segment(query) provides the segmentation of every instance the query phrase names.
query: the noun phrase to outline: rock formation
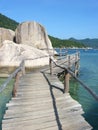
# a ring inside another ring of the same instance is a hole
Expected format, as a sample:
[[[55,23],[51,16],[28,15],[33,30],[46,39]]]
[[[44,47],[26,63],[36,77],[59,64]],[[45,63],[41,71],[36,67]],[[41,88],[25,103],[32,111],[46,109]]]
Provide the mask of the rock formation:
[[[2,47],[0,49],[0,66],[5,65],[12,66],[19,65],[19,63],[23,60],[30,59],[31,62],[33,58],[34,59],[36,60],[36,58],[44,57],[43,58],[43,59],[45,58],[49,59],[47,58],[49,55],[47,53],[38,49],[27,45],[19,44],[15,44],[14,42],[6,40],[5,42],[4,40]],[[33,59],[33,64],[28,65],[30,66],[34,66],[32,67],[37,66],[39,66],[43,64],[43,65],[48,64],[49,61],[48,60],[46,61],[43,60],[42,62],[42,59],[40,59],[40,62],[36,64],[36,63]]]
[[[8,73],[10,72],[8,68],[10,67],[11,68],[19,66],[22,60],[26,60],[25,62],[25,66],[31,68],[32,68],[49,64],[49,54],[54,52],[52,51],[54,50],[50,51],[51,50],[46,51],[46,49],[52,49],[53,49],[52,45],[44,28],[44,27],[39,24],[35,22],[26,22],[19,24],[19,25],[14,33],[12,30],[1,28],[0,31],[0,43],[1,47],[0,48],[0,72],[4,73],[8,71]],[[44,50],[45,48],[45,51],[42,50]],[[39,58],[42,57],[44,58]],[[4,68],[6,68],[7,66],[7,69]],[[4,72],[3,70],[4,69]]]
[[[40,49],[45,49],[50,48],[48,49],[53,49],[52,45],[50,41],[46,32],[46,31],[43,26],[35,22],[26,22],[19,24],[19,25],[16,30],[15,32],[16,34],[16,43],[22,44],[26,44],[37,48]]]
[[[0,29],[0,46],[2,46],[2,42],[5,40],[8,40],[13,41],[15,36],[15,32],[9,29],[1,28]]]

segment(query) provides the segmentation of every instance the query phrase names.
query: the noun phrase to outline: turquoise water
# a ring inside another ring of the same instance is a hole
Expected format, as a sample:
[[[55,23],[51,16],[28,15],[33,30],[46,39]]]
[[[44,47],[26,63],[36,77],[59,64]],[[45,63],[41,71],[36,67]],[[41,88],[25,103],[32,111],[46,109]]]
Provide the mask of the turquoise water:
[[[79,78],[87,85],[98,95],[98,50],[91,50],[85,51],[81,50],[80,53],[80,57],[81,55],[80,60],[81,58],[80,63],[80,69]],[[71,83],[71,85],[70,92],[73,98],[77,100],[80,104],[82,104],[83,109],[85,113],[83,114],[85,115],[83,115],[88,122],[92,125],[93,129],[94,130],[98,130],[98,101],[95,100],[82,86],[73,79]]]
[[[69,49],[71,50],[67,50],[69,54],[72,53],[77,52],[75,51],[80,51],[80,72],[78,78],[80,79],[87,85],[98,95],[98,50],[92,50],[94,49],[89,50],[79,49],[80,50],[73,49]],[[81,104],[85,113],[83,115],[84,117],[87,121],[93,128],[93,130],[98,130],[98,101],[95,100],[80,84],[73,79],[72,79],[70,83],[70,92],[71,96]],[[66,52],[65,48],[63,51],[64,52]],[[57,51],[59,52],[59,48]]]
[[[10,100],[12,95],[13,81],[11,81],[3,92],[0,93],[0,130],[2,130],[1,126],[3,125],[1,125],[3,116],[6,109],[6,103]],[[0,78],[0,87],[1,85],[6,79],[4,78]]]

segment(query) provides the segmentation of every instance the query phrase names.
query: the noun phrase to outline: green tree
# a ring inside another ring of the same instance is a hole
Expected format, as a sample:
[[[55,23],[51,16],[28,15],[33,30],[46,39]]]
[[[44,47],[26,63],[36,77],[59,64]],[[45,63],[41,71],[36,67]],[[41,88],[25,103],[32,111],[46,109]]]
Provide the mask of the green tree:
[[[59,48],[64,47],[79,47],[77,48],[87,47],[85,45],[79,42],[70,40],[64,40],[50,36],[49,37],[52,43],[53,47],[61,47]]]
[[[19,23],[1,14],[0,15],[0,27],[3,27],[8,29],[15,30],[17,26]]]

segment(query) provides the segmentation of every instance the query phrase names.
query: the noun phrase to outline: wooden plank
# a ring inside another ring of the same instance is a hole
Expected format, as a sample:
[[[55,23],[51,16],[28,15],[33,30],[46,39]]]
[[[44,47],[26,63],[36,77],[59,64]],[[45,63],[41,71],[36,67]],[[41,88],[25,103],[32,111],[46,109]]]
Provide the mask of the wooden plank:
[[[55,103],[57,110],[60,122],[62,126],[62,129],[67,130],[68,128],[68,130],[72,129],[73,130],[77,130],[84,128],[88,128],[89,130],[93,129],[92,128],[84,119],[81,114],[82,114],[84,113],[82,108],[80,104],[76,101],[71,98],[71,97],[67,99],[71,99],[69,101],[71,100],[71,104],[67,103],[66,104],[66,99],[65,99],[66,95],[66,93],[64,98],[65,100],[65,103],[64,100],[62,100],[60,106],[58,100],[55,101]],[[60,93],[59,92],[58,90],[57,92],[57,89],[54,87],[51,92],[53,95],[53,96],[55,99],[59,97],[57,95],[56,92]],[[49,74],[45,74],[46,79],[47,79],[50,84],[51,85],[52,85],[51,80],[52,82],[52,79]],[[55,81],[59,82],[58,79],[55,79]],[[76,125],[77,127],[77,123],[79,124],[78,127],[78,129],[77,129]],[[64,115],[64,118],[62,118],[62,115]],[[55,75],[51,76],[53,77],[54,76],[55,78]],[[82,121],[83,127],[81,124]],[[79,126],[80,124],[80,128]]]
[[[50,114],[55,112],[54,111],[53,109],[49,109],[51,110],[46,110],[42,111],[44,110],[37,111],[33,112],[35,111],[29,111],[25,113],[24,114],[24,110],[22,114],[22,112],[18,113],[17,112],[13,114],[15,115],[8,113],[9,114],[6,113],[4,117],[4,119],[15,118],[23,118],[27,116],[31,116],[32,115],[34,117],[39,117],[41,116],[39,115],[44,116],[42,115],[47,116],[47,114],[48,114],[52,115]]]
[[[12,98],[12,99],[7,105],[8,109],[5,114],[4,119],[2,123],[2,129],[5,130],[53,130],[85,130],[91,130],[91,126],[85,121],[81,114],[83,114],[84,113],[81,106],[77,101],[73,100],[69,94],[64,94],[62,90],[64,89],[64,88],[63,84],[59,81],[57,77],[53,75],[51,77],[48,73],[43,75],[45,75],[45,78],[40,72],[36,72],[32,74],[27,74],[20,78],[17,96],[18,97]],[[70,59],[74,58],[70,62],[70,66],[75,62],[75,58],[74,55],[70,57]],[[58,71],[57,67],[55,67],[55,71],[54,72]],[[67,65],[69,64],[67,63],[63,63]],[[64,60],[61,61],[64,62]]]
[[[57,126],[57,123],[54,121],[50,121],[52,122],[43,123],[39,125],[37,124],[32,124],[32,121],[31,124],[27,125],[26,126],[24,122],[24,124],[20,126],[21,125],[17,125],[17,127],[6,127],[2,129],[4,130],[14,130],[12,129],[17,130],[28,130],[26,129],[31,130],[39,130],[37,129],[41,130],[42,128],[42,130],[46,128],[47,130],[47,128]]]

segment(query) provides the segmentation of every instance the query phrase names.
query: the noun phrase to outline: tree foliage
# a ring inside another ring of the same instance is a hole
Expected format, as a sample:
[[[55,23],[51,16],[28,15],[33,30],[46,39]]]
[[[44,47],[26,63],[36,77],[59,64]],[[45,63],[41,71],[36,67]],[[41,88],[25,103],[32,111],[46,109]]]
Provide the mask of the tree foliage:
[[[87,47],[85,45],[79,42],[70,40],[64,40],[50,36],[49,37],[52,43],[53,47],[61,47],[59,48],[64,47],[72,47],[70,48],[75,47],[82,48],[83,47]]]
[[[98,38],[91,39],[87,38],[86,39],[78,40],[80,42],[84,44],[89,47],[96,48],[98,48]]]
[[[15,30],[17,26],[19,23],[1,14],[0,15],[0,27],[3,27],[8,29]]]

